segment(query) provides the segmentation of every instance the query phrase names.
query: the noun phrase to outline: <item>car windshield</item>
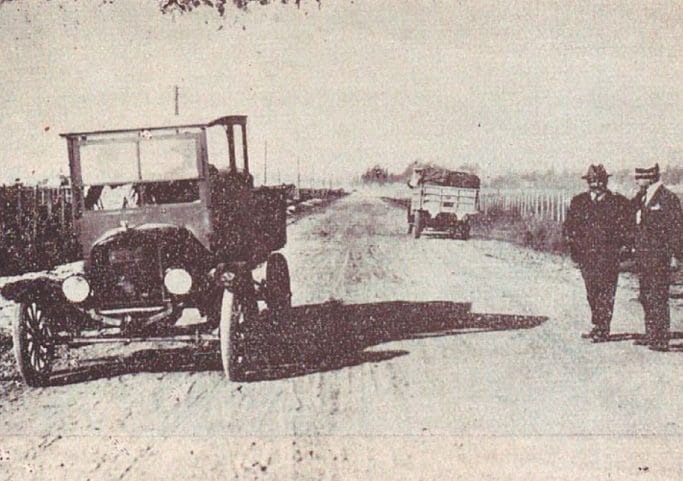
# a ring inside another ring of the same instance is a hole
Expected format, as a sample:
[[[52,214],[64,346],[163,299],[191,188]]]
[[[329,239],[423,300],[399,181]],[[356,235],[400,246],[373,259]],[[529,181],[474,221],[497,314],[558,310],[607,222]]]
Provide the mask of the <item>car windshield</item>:
[[[78,143],[82,182],[85,194],[84,202],[86,210],[104,210],[139,207],[145,205],[195,202],[199,200],[199,168],[198,159],[199,137],[196,132],[161,132],[140,131],[136,132],[113,133],[92,135]]]
[[[95,139],[82,142],[80,146],[80,162],[83,185],[101,185],[105,184],[150,181],[194,179],[199,177],[197,158],[197,138],[193,135],[167,135],[153,136],[142,132],[136,136],[123,136],[106,139]]]

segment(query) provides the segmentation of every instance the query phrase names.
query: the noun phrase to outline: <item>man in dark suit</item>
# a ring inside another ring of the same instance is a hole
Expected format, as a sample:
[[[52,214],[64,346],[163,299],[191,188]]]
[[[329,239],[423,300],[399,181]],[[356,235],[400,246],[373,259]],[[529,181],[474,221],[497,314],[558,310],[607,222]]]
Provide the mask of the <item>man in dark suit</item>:
[[[628,242],[630,227],[630,203],[624,196],[612,192],[607,189],[608,175],[602,164],[590,166],[586,174],[582,178],[587,181],[588,191],[575,196],[572,200],[563,229],[564,236],[569,246],[572,259],[578,264],[585,284],[587,298],[591,311],[592,330],[581,337],[592,339],[595,343],[608,341],[618,278],[620,249]]]
[[[639,275],[640,287],[640,301],[644,309],[645,325],[645,337],[635,343],[649,345],[651,350],[668,351],[670,321],[669,306],[668,302],[671,268],[677,268],[677,260],[683,259],[683,214],[679,197],[662,185],[658,164],[651,168],[636,168],[635,179],[641,189],[632,201],[636,216],[635,245],[635,257]]]

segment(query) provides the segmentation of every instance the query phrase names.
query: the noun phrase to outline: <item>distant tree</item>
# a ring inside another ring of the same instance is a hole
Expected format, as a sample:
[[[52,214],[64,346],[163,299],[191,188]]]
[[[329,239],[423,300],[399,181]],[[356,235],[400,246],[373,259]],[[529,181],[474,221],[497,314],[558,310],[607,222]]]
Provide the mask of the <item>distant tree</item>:
[[[361,177],[361,180],[365,183],[383,183],[387,182],[389,175],[388,170],[378,165],[375,165],[367,170]]]
[[[301,0],[158,0],[162,13],[169,13],[173,12],[188,13],[200,7],[206,7],[213,8],[217,11],[219,15],[224,16],[226,12],[226,5],[233,4],[237,9],[246,10],[250,4],[267,5],[273,3],[292,4],[299,8],[301,5]],[[315,0],[319,7],[322,0]]]
[[[250,4],[267,5],[275,3],[296,5],[297,9],[301,7],[302,0],[157,0],[159,5],[160,11],[164,14],[177,12],[180,13],[189,13],[201,7],[210,8],[215,9],[220,16],[225,16],[228,6],[232,5],[238,9],[243,10],[247,10]],[[19,0],[0,0],[0,6],[4,3],[19,2]],[[316,2],[320,9],[322,0],[310,0]],[[115,0],[103,0],[103,3],[114,3]],[[49,2],[51,0],[44,0]]]

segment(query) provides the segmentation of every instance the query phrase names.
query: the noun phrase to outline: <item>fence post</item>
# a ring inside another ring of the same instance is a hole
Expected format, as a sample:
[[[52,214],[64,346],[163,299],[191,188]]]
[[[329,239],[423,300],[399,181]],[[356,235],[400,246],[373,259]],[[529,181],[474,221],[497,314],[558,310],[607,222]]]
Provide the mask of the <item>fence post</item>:
[[[63,187],[60,187],[58,192],[59,208],[60,233],[63,236],[65,228],[65,192]]]
[[[39,193],[41,192],[37,185],[33,190],[33,199],[31,213],[31,260],[35,266],[37,265],[38,249],[37,243],[38,239],[38,209],[40,201]]]
[[[47,212],[48,218],[51,218],[53,209],[54,194],[54,190],[53,189],[49,189],[48,194],[48,199],[49,199],[46,206],[47,208]]]

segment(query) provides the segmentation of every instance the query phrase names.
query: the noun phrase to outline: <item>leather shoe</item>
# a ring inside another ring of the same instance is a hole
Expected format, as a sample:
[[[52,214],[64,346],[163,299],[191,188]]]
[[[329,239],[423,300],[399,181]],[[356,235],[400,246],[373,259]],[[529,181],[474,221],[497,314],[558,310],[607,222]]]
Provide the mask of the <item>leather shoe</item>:
[[[659,352],[665,352],[669,351],[669,347],[667,343],[654,343],[656,344],[652,344],[649,346],[649,350]]]
[[[601,332],[592,337],[592,342],[595,343],[600,343],[609,341],[609,335],[605,333]]]
[[[596,328],[594,328],[589,332],[580,334],[583,339],[592,339],[599,335],[600,334],[600,330]]]

